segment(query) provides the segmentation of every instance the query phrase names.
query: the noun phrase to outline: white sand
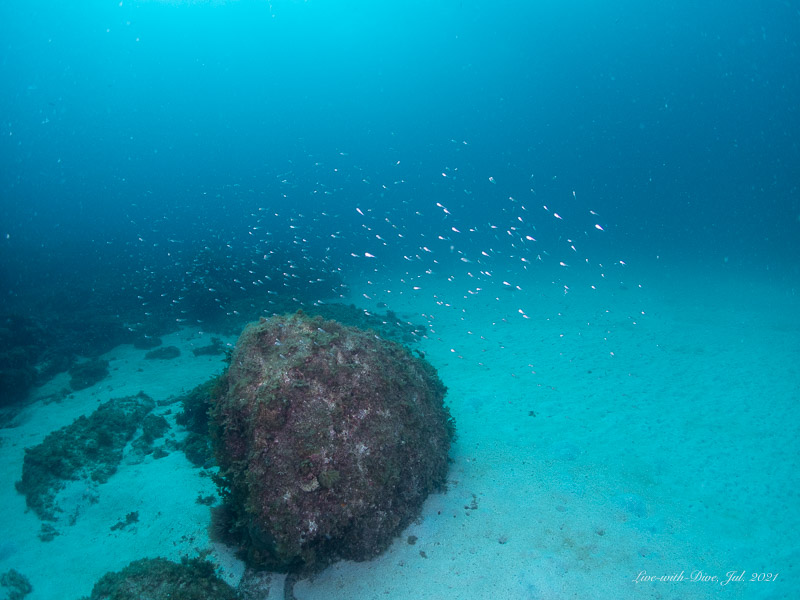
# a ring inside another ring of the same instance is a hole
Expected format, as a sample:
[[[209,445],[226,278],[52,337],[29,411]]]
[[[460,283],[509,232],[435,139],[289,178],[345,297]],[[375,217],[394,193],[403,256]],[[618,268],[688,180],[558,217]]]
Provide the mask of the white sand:
[[[433,330],[421,346],[449,389],[447,398],[458,427],[448,493],[429,497],[421,516],[382,557],[366,563],[339,563],[294,588],[298,599],[364,599],[739,598],[794,598],[798,585],[799,476],[800,317],[797,282],[745,272],[671,270],[655,263],[641,272],[619,267],[604,280],[577,272],[566,295],[554,276],[516,274],[517,292],[496,281],[474,295],[475,283],[465,276],[430,275],[415,292],[407,285],[374,283],[353,291],[353,300],[370,309],[382,301],[410,321],[431,323]],[[98,503],[81,502],[80,489],[64,500],[80,510],[75,524],[57,523],[61,535],[46,544],[37,539],[40,523],[13,488],[21,473],[22,450],[107,399],[144,391],[158,401],[192,388],[223,368],[219,357],[192,357],[189,347],[210,341],[186,330],[164,339],[165,345],[180,345],[184,354],[174,361],[143,361],[144,352],[124,346],[111,352],[113,377],[58,404],[33,404],[20,427],[0,431],[3,481],[0,498],[7,519],[0,549],[0,573],[12,567],[29,577],[35,589],[30,599],[74,598],[88,593],[98,576],[143,556],[173,558],[211,548],[207,535],[209,508],[194,501],[215,488],[178,451],[163,459],[123,464],[107,484],[95,487]],[[776,582],[691,582],[693,570],[725,578],[728,571],[781,573]],[[211,554],[231,582],[237,581],[242,569],[223,552]],[[641,570],[655,576],[684,573],[685,582],[634,583]],[[131,511],[139,511],[139,522],[118,532],[109,529]],[[177,405],[156,408],[174,420]],[[269,598],[281,598],[278,577]]]
[[[111,377],[56,404],[33,403],[19,418],[24,424],[16,428],[0,430],[3,479],[0,502],[7,517],[0,549],[0,573],[14,568],[28,577],[35,589],[29,599],[73,599],[90,593],[94,581],[110,570],[118,570],[137,558],[163,556],[175,560],[209,546],[207,532],[209,508],[196,502],[197,496],[215,494],[215,486],[207,477],[202,479],[180,451],[158,460],[148,456],[142,463],[131,463],[130,453],[106,484],[92,485],[82,482],[68,485],[56,500],[64,512],[55,525],[60,534],[48,543],[37,538],[42,523],[34,513],[26,510],[24,497],[15,491],[14,482],[20,479],[25,446],[39,444],[48,432],[72,423],[77,417],[92,413],[101,402],[143,391],[158,402],[191,389],[224,368],[221,356],[193,356],[191,348],[210,344],[210,336],[186,330],[163,338],[164,344],[182,347],[182,355],[172,360],[144,360],[146,351],[123,345],[104,356],[110,363]],[[154,414],[163,414],[173,427],[167,435],[181,434],[174,420],[180,404],[156,407]],[[68,385],[68,377],[62,374],[38,392],[43,397]],[[134,511],[139,513],[139,521],[120,530],[109,529]],[[96,497],[96,502],[90,501],[87,495]],[[68,524],[74,514],[75,524]]]

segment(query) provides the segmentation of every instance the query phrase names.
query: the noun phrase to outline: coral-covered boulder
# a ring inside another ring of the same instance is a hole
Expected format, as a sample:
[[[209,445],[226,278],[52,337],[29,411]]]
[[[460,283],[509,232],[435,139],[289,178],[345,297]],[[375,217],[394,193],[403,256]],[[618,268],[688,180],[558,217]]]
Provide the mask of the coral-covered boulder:
[[[224,502],[221,515],[229,534],[241,545],[251,565],[295,572],[312,572],[337,559],[367,560],[387,548],[394,537],[418,515],[426,495],[444,487],[454,426],[443,400],[446,390],[432,366],[399,344],[384,340],[372,333],[317,318],[311,319],[300,312],[247,325],[240,337],[228,369],[212,393],[212,430],[220,471],[219,482]]]

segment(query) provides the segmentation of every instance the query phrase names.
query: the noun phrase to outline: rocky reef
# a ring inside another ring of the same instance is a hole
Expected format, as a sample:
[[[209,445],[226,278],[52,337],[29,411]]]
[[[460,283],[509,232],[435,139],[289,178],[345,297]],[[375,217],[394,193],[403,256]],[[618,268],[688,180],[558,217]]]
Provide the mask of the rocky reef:
[[[212,564],[201,559],[190,559],[184,558],[180,564],[161,558],[136,560],[119,572],[106,573],[94,586],[90,597],[82,600],[239,600],[236,592],[216,575]]]
[[[70,378],[70,387],[76,391],[82,390],[92,386],[109,376],[109,361],[97,358],[74,365],[69,370]]]
[[[60,365],[56,357],[47,352],[47,346],[49,342],[48,332],[33,319],[17,315],[7,315],[0,318],[0,407],[13,404],[25,399],[30,389],[40,381],[43,375],[50,376],[55,372],[68,368],[69,360]]]
[[[71,424],[47,435],[40,444],[26,448],[21,480],[16,483],[17,491],[25,495],[27,505],[42,520],[55,521],[60,510],[56,502],[56,494],[70,481],[83,480],[103,484],[115,473],[122,458],[124,448],[133,438],[139,428],[143,427],[143,435],[133,444],[142,448],[141,452],[147,452],[154,439],[163,435],[168,425],[164,419],[147,414],[155,407],[155,402],[141,391],[138,395],[113,399],[100,405],[91,415],[80,417]]]

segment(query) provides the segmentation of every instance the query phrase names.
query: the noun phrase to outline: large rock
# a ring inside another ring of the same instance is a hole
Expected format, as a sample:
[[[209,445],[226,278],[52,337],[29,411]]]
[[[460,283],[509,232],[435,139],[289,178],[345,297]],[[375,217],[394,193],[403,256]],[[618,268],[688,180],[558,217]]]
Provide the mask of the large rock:
[[[297,313],[293,316],[275,317],[248,325],[240,337],[228,369],[212,394],[212,419],[226,527],[243,549],[251,565],[295,572],[312,572],[337,559],[365,560],[376,556],[416,517],[427,494],[444,487],[454,426],[443,400],[446,390],[432,366],[397,343],[386,341],[369,332]]]
[[[94,586],[90,597],[82,600],[236,600],[240,598],[235,590],[217,576],[211,563],[198,558],[190,559],[184,558],[179,565],[164,558],[159,557],[138,560],[131,563],[119,572],[107,572]]]

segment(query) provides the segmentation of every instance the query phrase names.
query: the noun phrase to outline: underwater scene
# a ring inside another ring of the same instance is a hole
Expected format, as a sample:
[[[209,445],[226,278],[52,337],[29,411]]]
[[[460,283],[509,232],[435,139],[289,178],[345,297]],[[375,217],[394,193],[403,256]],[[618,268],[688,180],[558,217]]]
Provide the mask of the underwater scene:
[[[660,2],[413,0],[7,0],[0,4],[0,464],[0,600],[637,600],[800,599],[800,5],[793,1]]]

